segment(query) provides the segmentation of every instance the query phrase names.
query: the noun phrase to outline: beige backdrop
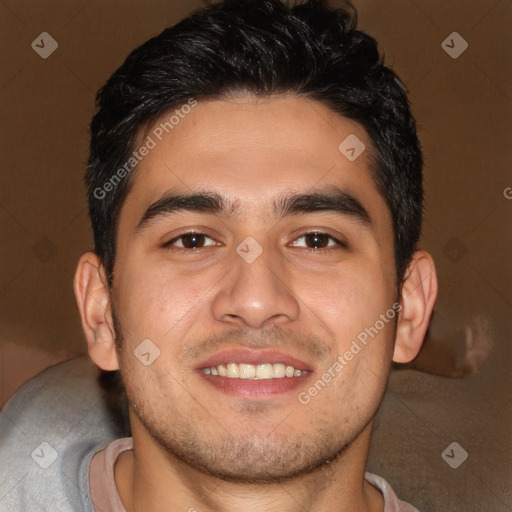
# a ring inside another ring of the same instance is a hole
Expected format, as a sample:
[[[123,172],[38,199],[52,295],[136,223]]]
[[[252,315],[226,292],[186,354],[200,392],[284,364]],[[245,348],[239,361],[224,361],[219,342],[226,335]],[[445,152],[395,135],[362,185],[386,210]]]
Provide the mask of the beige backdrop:
[[[94,111],[94,94],[132,49],[202,4],[198,1],[153,0],[149,1],[51,0],[1,0],[0,5],[0,29],[4,43],[1,50],[0,103],[2,110],[0,193],[1,260],[0,293],[0,407],[22,382],[52,363],[86,350],[72,293],[72,277],[78,256],[92,247],[82,178],[87,157],[88,124]],[[487,314],[493,323],[495,347],[480,373],[463,379],[461,399],[475,404],[473,414],[482,416],[479,425],[503,439],[498,449],[511,450],[507,425],[512,421],[512,325],[512,297],[511,246],[512,191],[510,119],[511,107],[511,33],[512,3],[507,0],[354,0],[359,11],[360,27],[376,37],[386,54],[386,63],[394,68],[407,84],[425,153],[426,215],[422,244],[435,255],[440,281],[440,294],[432,329],[433,335],[448,345],[477,315]],[[51,35],[59,46],[44,60],[31,45],[43,31]],[[505,507],[507,497],[487,483]],[[467,41],[467,50],[457,56]]]

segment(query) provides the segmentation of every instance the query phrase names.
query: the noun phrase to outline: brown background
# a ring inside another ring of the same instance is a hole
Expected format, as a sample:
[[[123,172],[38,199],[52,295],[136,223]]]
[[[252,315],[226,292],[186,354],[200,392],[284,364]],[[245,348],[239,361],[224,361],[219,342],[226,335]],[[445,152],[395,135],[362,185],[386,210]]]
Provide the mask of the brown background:
[[[132,49],[202,4],[199,1],[108,1],[91,0],[43,1],[3,0],[0,4],[0,30],[4,41],[0,55],[0,103],[2,111],[0,194],[1,261],[0,292],[0,406],[28,378],[54,362],[86,351],[72,291],[72,278],[78,255],[92,247],[82,180],[87,155],[88,125],[94,111],[94,94]],[[505,198],[504,190],[512,186],[510,120],[512,98],[510,61],[512,2],[505,0],[391,0],[385,1],[355,0],[361,28],[375,37],[385,52],[387,64],[393,67],[407,84],[425,153],[426,215],[422,244],[435,256],[440,282],[440,295],[431,332],[447,344],[478,314],[487,314],[493,321],[495,348],[481,372],[456,383],[474,415],[482,415],[481,424],[503,440],[496,448],[510,454],[512,327],[511,217],[512,201]],[[30,46],[42,31],[50,33],[60,46],[48,59],[42,59]],[[440,45],[455,30],[470,44],[458,59],[452,59]],[[504,492],[487,482],[504,510],[508,510]],[[459,402],[450,404],[456,410]]]

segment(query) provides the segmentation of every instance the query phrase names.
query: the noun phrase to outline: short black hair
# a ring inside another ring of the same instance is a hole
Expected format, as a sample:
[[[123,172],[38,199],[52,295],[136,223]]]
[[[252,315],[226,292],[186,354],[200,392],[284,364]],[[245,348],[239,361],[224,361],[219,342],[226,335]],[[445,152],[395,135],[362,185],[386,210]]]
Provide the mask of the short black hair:
[[[105,268],[111,285],[116,251],[116,238],[121,208],[133,182],[136,161],[133,157],[143,129],[151,126],[164,112],[194,100],[222,98],[239,93],[260,96],[291,94],[321,102],[337,113],[356,122],[366,130],[372,142],[370,168],[374,181],[390,209],[393,225],[397,286],[401,283],[420,236],[423,209],[422,154],[404,85],[393,71],[384,65],[375,40],[357,29],[357,11],[348,1],[341,7],[330,7],[320,0],[286,3],[281,0],[225,0],[204,7],[134,50],[97,94],[97,111],[91,123],[90,155],[86,175],[89,209],[93,229],[95,249]]]

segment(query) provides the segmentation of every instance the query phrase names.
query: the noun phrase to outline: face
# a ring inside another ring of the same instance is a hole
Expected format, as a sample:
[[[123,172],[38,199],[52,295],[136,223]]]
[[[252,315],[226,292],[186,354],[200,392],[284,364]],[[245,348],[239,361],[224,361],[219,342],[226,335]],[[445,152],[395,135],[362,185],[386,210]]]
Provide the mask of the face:
[[[156,144],[139,164],[132,188],[121,211],[112,300],[117,321],[118,357],[132,411],[132,431],[146,435],[166,452],[205,472],[233,481],[273,481],[306,473],[337,457],[368,428],[383,395],[393,352],[395,281],[391,216],[373,181],[367,164],[371,143],[363,128],[314,101],[291,97],[260,98],[240,97],[198,103],[164,136],[156,129],[171,116],[166,114],[147,132]],[[356,136],[367,148],[357,159],[348,159],[338,147],[349,135]]]

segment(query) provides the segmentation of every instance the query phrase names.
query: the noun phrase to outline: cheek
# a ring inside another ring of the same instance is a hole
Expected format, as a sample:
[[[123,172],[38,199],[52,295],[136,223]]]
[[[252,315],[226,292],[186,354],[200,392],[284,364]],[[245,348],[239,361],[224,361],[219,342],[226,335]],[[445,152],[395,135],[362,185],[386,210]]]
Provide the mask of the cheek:
[[[198,272],[191,271],[185,265],[181,266],[164,261],[152,264],[148,262],[143,265],[127,262],[122,277],[118,283],[115,296],[116,311],[124,330],[125,337],[137,339],[148,339],[164,341],[170,337],[183,336],[197,315],[211,299],[208,293],[222,277],[221,269],[211,269]]]
[[[371,326],[392,306],[393,296],[385,276],[367,269],[360,269],[355,266],[345,265],[342,270],[334,270],[313,276],[309,279],[305,279],[303,274],[300,280],[300,289],[297,293],[301,300],[314,314],[336,338],[339,351],[363,330]]]
[[[333,396],[354,403],[368,399],[373,405],[376,398],[380,397],[391,363],[396,312],[393,308],[393,296],[387,283],[386,276],[345,267],[343,272],[334,273],[317,278],[314,285],[304,286],[301,291],[301,297],[315,317],[313,321],[320,324],[333,347],[334,360],[325,363],[320,376],[321,380],[331,382]]]

